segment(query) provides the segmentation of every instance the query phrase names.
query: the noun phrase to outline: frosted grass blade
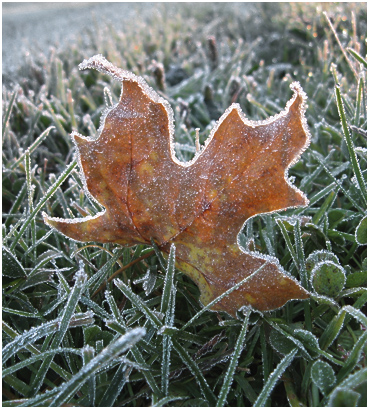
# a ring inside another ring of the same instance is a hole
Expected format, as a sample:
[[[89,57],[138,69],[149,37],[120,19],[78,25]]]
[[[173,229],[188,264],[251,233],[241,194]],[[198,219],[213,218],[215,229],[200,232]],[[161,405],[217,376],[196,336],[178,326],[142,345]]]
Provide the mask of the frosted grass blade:
[[[62,378],[66,380],[70,380],[71,374],[53,362],[52,363],[50,367],[51,368]],[[4,322],[2,324],[2,330],[9,336],[14,339],[15,337],[19,336],[19,334],[11,328]],[[38,356],[41,352],[34,345],[30,344],[29,344],[24,347],[28,350],[28,351]]]
[[[216,398],[209,386],[200,369],[195,361],[191,357],[181,344],[176,340],[172,339],[173,346],[176,351],[179,355],[183,362],[194,376],[198,384],[203,395],[208,402],[210,406],[214,406],[215,402],[216,402]]]
[[[216,298],[214,300],[204,307],[189,320],[180,330],[181,331],[183,330],[192,324],[200,316],[206,311],[208,310],[214,305],[222,299],[227,296],[240,287],[254,276],[260,272],[267,263],[266,261],[264,264],[251,274],[232,287]]]
[[[161,301],[161,306],[160,310],[165,316],[168,312],[170,316],[171,296],[172,292],[174,275],[175,271],[175,246],[173,243],[170,248],[170,252],[168,260],[168,264],[166,270],[166,277],[165,277],[163,293]],[[170,322],[166,320],[166,326]]]
[[[154,250],[161,266],[165,271],[167,268],[166,263],[163,256],[153,239],[151,239],[151,243]]]
[[[172,243],[170,250],[164,284],[164,288],[161,301],[161,312],[165,317],[165,326],[171,326],[174,321],[175,290],[173,282],[175,270],[175,247]],[[162,348],[161,382],[162,387],[162,391],[165,397],[168,394],[169,384],[170,362],[170,358],[172,343],[169,335],[163,335]]]
[[[158,329],[162,326],[162,322],[160,320],[147,306],[140,297],[135,294],[126,284],[119,279],[114,279],[114,283],[131,302],[135,307],[145,314],[145,316],[149,319],[156,329]]]
[[[337,375],[337,381],[339,382],[341,381],[353,371],[357,364],[359,360],[367,339],[367,334],[364,332],[359,338],[356,342],[352,349],[351,348],[350,354],[346,361],[344,365],[340,370]]]
[[[295,252],[292,243],[290,239],[286,228],[284,225],[282,220],[280,219],[276,219],[278,226],[279,226],[282,233],[283,237],[285,241],[290,254],[293,261],[297,270],[298,272],[299,270],[299,265],[296,253]]]
[[[257,399],[254,403],[253,407],[261,407],[265,406],[265,403],[269,397],[275,386],[277,382],[291,363],[299,350],[295,347],[291,352],[284,357],[277,366],[275,370],[271,373],[269,377]]]
[[[364,57],[363,57],[353,49],[348,47],[347,50],[359,63],[363,64],[366,69],[367,67],[367,62]]]
[[[359,188],[362,198],[366,206],[367,200],[367,190],[363,175],[359,166],[358,160],[356,155],[355,148],[351,135],[349,131],[343,105],[341,95],[340,88],[337,84],[335,90],[336,100],[339,113],[342,127],[346,143],[349,153],[351,162],[353,169]]]
[[[21,380],[16,377],[12,375],[8,375],[3,378],[3,379],[6,383],[19,393],[24,396],[27,396],[30,391],[30,387]]]
[[[2,126],[2,137],[4,140],[4,135],[6,131],[9,119],[14,105],[15,99],[17,95],[18,91],[19,88],[17,86],[11,97],[9,102],[8,107],[4,116]]]
[[[59,331],[55,335],[53,340],[50,345],[50,349],[54,349],[58,348],[62,341],[68,328],[70,322],[82,293],[85,287],[85,284],[87,280],[87,276],[83,269],[83,264],[81,264],[80,269],[75,275],[75,284],[72,290],[69,295],[67,302],[62,315],[60,319],[60,324]],[[31,387],[35,395],[41,386],[52,361],[54,357],[50,356],[45,359],[40,367],[38,372],[32,383]]]
[[[360,211],[364,214],[365,214],[365,210],[351,195],[343,186],[341,182],[336,178],[334,177],[332,173],[324,163],[322,163],[322,165],[327,173],[333,181],[340,189],[351,203]],[[319,160],[319,156],[313,151],[312,150],[313,157],[314,155],[317,160]]]
[[[96,392],[96,376],[93,374],[87,381],[88,400],[88,404],[91,408],[95,406]],[[82,349],[83,364],[84,368],[94,357],[95,353],[95,349],[89,345],[85,345]]]
[[[362,96],[364,93],[364,80],[362,75],[360,75],[360,76],[357,89],[356,106],[355,114],[355,118],[354,122],[356,126],[359,126],[360,124],[360,116],[361,108]]]
[[[224,379],[223,384],[220,391],[216,405],[216,407],[222,407],[225,405],[227,396],[230,388],[233,381],[236,368],[240,356],[242,351],[243,351],[248,324],[249,317],[251,313],[251,310],[248,310],[245,315],[245,317],[242,325],[241,330],[239,335],[226,373]]]
[[[31,214],[27,218],[19,231],[15,237],[10,249],[12,251],[14,250],[19,240],[30,223],[45,204],[47,200],[51,198],[58,188],[70,174],[73,171],[77,164],[75,159],[68,167],[59,177],[56,181],[48,190],[44,196],[39,202],[36,206]]]
[[[36,327],[34,327],[30,330],[23,333],[14,338],[14,340],[6,345],[3,349],[2,359],[4,363],[21,349],[25,347],[32,342],[34,342],[41,338],[54,333],[59,330],[60,324],[60,319],[56,319],[54,320]]]
[[[98,406],[101,407],[112,407],[127,381],[131,372],[132,368],[127,368],[126,364],[121,364],[118,368],[114,376],[102,398]]]
[[[150,406],[155,407],[162,407],[166,405],[170,402],[172,402],[178,400],[183,400],[188,399],[188,396],[168,396],[166,397],[161,399],[154,404],[154,403]]]
[[[324,331],[319,340],[319,343],[322,350],[325,350],[331,345],[338,335],[342,328],[346,313],[346,312],[341,309],[341,310],[330,322]]]
[[[79,349],[73,348],[59,348],[54,350],[50,350],[37,354],[39,355],[34,355],[29,358],[17,363],[17,364],[11,366],[2,370],[2,377],[3,377],[30,365],[40,360],[42,360],[51,355],[67,353],[73,353],[79,355],[81,355],[81,351]]]
[[[51,407],[58,407],[68,402],[71,396],[87,381],[89,377],[100,369],[106,366],[111,361],[130,348],[138,342],[146,333],[145,329],[141,328],[135,328],[112,343],[105,348],[77,373],[73,376],[71,380],[63,384],[60,391],[50,404]]]
[[[87,286],[90,290],[91,294],[95,294],[94,293],[98,287],[99,288],[101,284],[105,279],[106,281],[106,277],[110,270],[123,254],[124,250],[119,250],[121,251],[116,251],[112,258],[111,258],[95,273],[92,276],[88,281]]]
[[[51,130],[56,128],[53,126],[49,126],[46,130],[42,132],[39,136],[29,147],[26,152],[21,155],[10,167],[11,171],[12,170],[18,166],[23,160],[27,152],[29,152],[29,154],[32,154],[37,148],[46,138],[49,134]]]

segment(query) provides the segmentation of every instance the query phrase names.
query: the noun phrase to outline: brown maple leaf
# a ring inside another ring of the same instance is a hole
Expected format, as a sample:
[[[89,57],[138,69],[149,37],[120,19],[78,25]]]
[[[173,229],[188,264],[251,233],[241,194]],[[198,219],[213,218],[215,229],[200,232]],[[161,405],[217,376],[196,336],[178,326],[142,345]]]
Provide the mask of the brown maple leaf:
[[[164,253],[168,253],[172,242],[176,247],[176,266],[194,280],[201,291],[201,300],[204,306],[261,267],[260,271],[239,288],[213,306],[212,310],[225,311],[234,316],[239,307],[247,305],[261,311],[276,309],[292,299],[306,299],[309,293],[281,268],[276,259],[254,252],[246,253],[240,249],[237,237],[246,220],[255,215],[298,206],[305,206],[308,202],[305,196],[287,180],[287,170],[299,157],[310,141],[304,115],[305,95],[298,83],[290,85],[295,94],[280,114],[265,121],[255,122],[246,119],[238,104],[231,105],[217,123],[203,147],[190,162],[182,163],[175,157],[173,137],[174,133],[173,113],[169,104],[149,87],[142,78],[117,68],[100,55],[83,62],[79,69],[95,68],[124,83],[119,103],[108,110],[103,116],[98,138],[87,138],[76,133],[71,134],[79,153],[78,158],[86,191],[106,209],[95,216],[68,220],[44,217],[46,222],[67,236],[78,241],[115,242],[127,247],[142,243],[150,244],[152,239]]]

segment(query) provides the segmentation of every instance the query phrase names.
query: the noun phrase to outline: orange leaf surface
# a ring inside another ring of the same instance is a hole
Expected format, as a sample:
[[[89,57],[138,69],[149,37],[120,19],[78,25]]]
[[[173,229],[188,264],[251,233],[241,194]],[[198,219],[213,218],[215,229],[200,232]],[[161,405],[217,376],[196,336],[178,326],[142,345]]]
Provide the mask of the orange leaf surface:
[[[83,62],[79,69],[95,68],[123,82],[122,93],[118,104],[107,110],[103,116],[99,137],[95,139],[73,133],[74,142],[79,152],[78,158],[86,191],[104,207],[105,211],[94,216],[67,220],[44,216],[47,223],[75,241],[115,242],[127,247],[137,244],[150,244],[152,238],[164,253],[169,253],[171,242],[176,244],[176,267],[193,279],[201,291],[201,302],[206,305],[265,264],[263,268],[236,290],[213,306],[212,310],[225,311],[234,316],[239,308],[247,304],[260,311],[272,310],[282,306],[290,299],[306,299],[310,294],[283,270],[276,259],[257,253],[246,253],[239,248],[237,237],[247,219],[261,213],[268,213],[287,208],[307,205],[307,197],[286,179],[288,169],[299,157],[310,141],[304,115],[305,95],[297,82],[290,85],[295,94],[280,114],[265,121],[255,122],[246,119],[238,104],[231,105],[219,120],[203,147],[190,162],[182,163],[175,157],[173,137],[174,132],[173,115],[170,105],[150,88],[142,78],[117,68],[100,55]]]

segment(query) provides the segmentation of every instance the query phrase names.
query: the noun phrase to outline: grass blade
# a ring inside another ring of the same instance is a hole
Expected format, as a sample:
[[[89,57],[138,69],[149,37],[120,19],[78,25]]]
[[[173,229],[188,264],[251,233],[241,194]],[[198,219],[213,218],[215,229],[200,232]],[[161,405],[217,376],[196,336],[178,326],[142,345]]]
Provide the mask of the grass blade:
[[[367,334],[363,333],[356,342],[351,351],[349,356],[346,361],[344,365],[340,370],[337,375],[337,381],[339,382],[341,381],[347,376],[351,373],[356,366],[359,360],[367,339]]]
[[[353,49],[348,47],[347,50],[359,63],[363,64],[366,69],[367,67],[367,63],[364,57],[363,57]]]
[[[253,407],[263,407],[268,399],[276,384],[285,371],[292,362],[299,349],[295,348],[282,359],[274,371],[270,375],[262,390],[257,399],[254,403]]]
[[[156,329],[158,329],[162,326],[162,322],[160,320],[148,307],[139,296],[138,296],[123,282],[119,279],[114,279],[114,283],[119,289],[131,302],[135,307],[145,314],[145,316],[149,319]]]
[[[76,282],[69,296],[65,307],[62,315],[60,319],[60,326],[59,330],[54,337],[53,341],[50,345],[50,349],[54,349],[58,348],[62,341],[68,328],[70,322],[73,314],[76,308],[81,295],[83,290],[84,290],[87,279],[87,274],[82,270],[83,265],[81,264],[80,270],[76,273],[75,278]],[[45,359],[40,367],[38,372],[31,385],[34,395],[38,391],[41,386],[52,361],[55,356],[50,356]]]
[[[174,322],[175,289],[174,284],[175,262],[175,247],[172,243],[170,250],[167,267],[163,293],[161,301],[161,313],[164,314],[165,326],[172,326]],[[168,393],[169,385],[170,363],[170,357],[172,345],[171,337],[168,335],[163,335],[162,350],[161,380],[162,392],[165,397]]]
[[[72,353],[76,354],[81,355],[81,354],[80,350],[73,348],[58,348],[58,349],[46,351],[41,353],[40,354],[31,356],[31,357],[11,366],[12,367],[4,368],[2,371],[2,377],[6,377],[5,376],[17,371],[40,360],[42,360],[51,355],[66,353]]]
[[[204,312],[208,310],[222,299],[230,294],[234,291],[236,290],[253,277],[260,272],[267,263],[266,261],[265,263],[254,272],[226,291],[204,307],[189,320],[180,330],[181,331],[185,329],[190,326],[193,322],[197,320],[199,316],[201,316]]]
[[[3,119],[2,128],[2,138],[4,138],[4,135],[7,128],[9,119],[14,105],[15,99],[18,93],[18,86],[14,91],[10,99],[9,104]]]
[[[225,405],[227,396],[230,388],[233,381],[236,368],[240,356],[243,349],[247,330],[249,317],[251,313],[251,310],[248,310],[245,315],[245,316],[238,339],[237,340],[234,351],[225,376],[218,398],[216,405],[216,407],[222,407]]]
[[[56,181],[48,190],[44,196],[39,202],[31,214],[27,217],[18,233],[15,237],[10,249],[12,251],[14,250],[19,240],[28,226],[47,201],[51,198],[58,188],[70,174],[73,171],[77,164],[76,160],[72,162]]]
[[[350,159],[362,198],[366,206],[367,203],[367,190],[363,175],[359,166],[358,160],[356,155],[355,148],[351,135],[349,131],[343,105],[341,96],[340,87],[336,84],[335,90],[336,100],[339,113],[341,119],[341,123],[346,143],[349,153]]]
[[[97,355],[75,375],[74,375],[70,381],[62,385],[60,391],[50,404],[51,407],[58,407],[68,402],[71,396],[87,381],[89,377],[100,369],[107,365],[110,361],[114,359],[137,343],[145,334],[147,332],[142,328],[136,328],[119,338],[104,349]]]
[[[216,402],[216,398],[214,394],[210,388],[201,371],[197,364],[191,357],[182,345],[178,341],[173,339],[173,346],[176,351],[179,355],[183,362],[194,376],[199,386],[201,391],[205,398],[209,402],[209,406],[214,406],[215,402]]]
[[[127,368],[126,364],[121,364],[115,374],[107,389],[98,405],[100,407],[112,407],[127,381],[130,374],[132,368]]]
[[[56,128],[53,126],[51,126],[41,133],[39,137],[35,140],[27,150],[27,151],[20,156],[10,167],[12,170],[16,168],[23,160],[27,152],[30,154],[37,149],[37,148],[46,138],[49,134],[51,130]]]

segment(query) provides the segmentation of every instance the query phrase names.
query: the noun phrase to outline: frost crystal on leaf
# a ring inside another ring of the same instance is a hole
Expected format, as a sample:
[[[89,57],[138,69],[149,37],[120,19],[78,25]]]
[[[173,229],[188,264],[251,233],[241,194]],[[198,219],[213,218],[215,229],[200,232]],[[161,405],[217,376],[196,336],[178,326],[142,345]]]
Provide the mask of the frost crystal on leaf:
[[[106,209],[96,215],[67,220],[44,216],[47,223],[74,240],[81,241],[113,242],[126,246],[155,242],[162,252],[169,254],[171,244],[176,244],[176,267],[193,279],[201,290],[201,301],[205,306],[218,297],[220,301],[212,306],[212,310],[221,310],[235,316],[237,310],[246,305],[261,311],[273,310],[282,306],[291,299],[306,299],[310,294],[282,269],[275,258],[241,250],[237,238],[247,219],[261,213],[269,213],[288,208],[308,205],[307,197],[292,184],[287,173],[289,167],[296,162],[309,143],[310,138],[304,114],[306,96],[297,81],[290,86],[294,94],[281,113],[264,121],[250,121],[243,114],[238,104],[232,104],[217,122],[205,143],[190,162],[180,162],[175,155],[173,112],[168,102],[151,89],[141,77],[115,67],[102,56],[98,55],[82,62],[80,69],[94,68],[122,82],[122,92],[118,104],[108,107],[103,115],[97,138],[85,137],[74,132],[72,136],[78,151],[78,160],[86,193]],[[230,297],[219,297],[225,292],[260,268],[260,271],[235,290]]]

